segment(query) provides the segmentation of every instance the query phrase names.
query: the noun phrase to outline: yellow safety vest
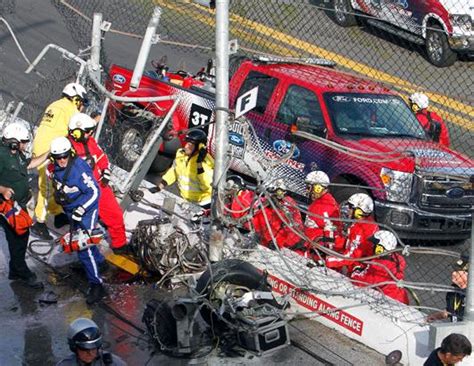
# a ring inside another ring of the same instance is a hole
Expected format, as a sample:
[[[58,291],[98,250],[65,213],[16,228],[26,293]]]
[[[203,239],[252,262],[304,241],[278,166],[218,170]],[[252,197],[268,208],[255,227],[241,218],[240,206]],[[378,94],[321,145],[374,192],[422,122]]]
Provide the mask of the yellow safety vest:
[[[70,100],[64,97],[52,103],[47,107],[40,123],[33,142],[33,153],[35,156],[39,156],[50,150],[50,146],[53,139],[63,136],[67,136],[69,121],[72,115],[78,112],[77,106]]]
[[[204,172],[199,175],[197,171],[197,153],[191,157],[189,157],[185,154],[184,149],[179,149],[176,154],[173,164],[163,177],[163,180],[169,185],[177,182],[181,197],[189,201],[202,205],[207,204],[211,202],[213,173],[214,165],[214,160],[208,153],[206,156],[202,164]]]

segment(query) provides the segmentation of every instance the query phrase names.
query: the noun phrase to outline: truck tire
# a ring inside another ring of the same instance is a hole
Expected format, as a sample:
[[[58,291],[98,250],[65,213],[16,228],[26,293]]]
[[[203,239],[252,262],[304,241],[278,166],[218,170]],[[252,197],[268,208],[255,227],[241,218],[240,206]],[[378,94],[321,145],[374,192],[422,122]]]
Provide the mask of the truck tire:
[[[114,145],[114,161],[122,168],[128,171],[130,171],[141,154],[150,133],[151,123],[148,119],[139,117],[140,118],[126,119],[118,122],[116,126],[117,131],[115,133],[116,137]]]
[[[249,263],[238,259],[229,259],[211,264],[212,271],[208,268],[201,276],[197,282],[196,291],[207,298],[217,310],[220,305],[214,297],[215,284],[224,285],[229,284],[247,287],[248,289],[253,290],[271,291],[271,287],[266,280],[266,276]],[[203,318],[209,325],[214,326],[214,330],[221,331],[227,329],[227,325],[207,307],[201,308],[201,314]],[[226,317],[224,313],[224,318]]]
[[[438,67],[447,67],[452,65],[456,62],[457,58],[457,54],[450,48],[447,37],[442,27],[438,24],[434,24],[429,26],[426,32],[425,46],[426,50],[426,54],[429,62],[434,65]]]
[[[337,202],[340,204],[343,202],[347,201],[348,198],[352,195],[358,193],[364,193],[369,195],[370,197],[370,193],[368,191],[361,188],[345,187],[335,187],[335,188],[332,193]]]
[[[357,19],[354,14],[354,10],[351,5],[349,0],[331,0],[328,6],[328,10],[325,11],[329,18],[338,25],[342,27],[349,27],[357,25]]]

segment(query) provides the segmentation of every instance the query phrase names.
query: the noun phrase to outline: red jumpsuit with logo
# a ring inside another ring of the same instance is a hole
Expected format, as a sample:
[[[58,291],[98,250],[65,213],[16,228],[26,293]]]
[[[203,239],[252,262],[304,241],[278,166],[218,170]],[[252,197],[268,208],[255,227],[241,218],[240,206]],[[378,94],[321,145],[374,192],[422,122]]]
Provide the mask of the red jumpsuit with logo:
[[[119,248],[125,245],[127,240],[126,235],[122,209],[117,201],[112,189],[108,184],[104,184],[101,180],[102,175],[105,169],[109,169],[109,161],[107,156],[103,150],[99,147],[96,141],[93,137],[89,137],[86,142],[78,142],[71,138],[69,138],[75,151],[78,156],[86,160],[93,170],[94,177],[99,183],[100,192],[99,207],[99,218],[107,228],[110,238],[112,248]]]
[[[362,272],[354,271],[350,278],[362,282],[355,282],[356,285],[362,287],[369,285],[387,282],[393,282],[395,277],[398,280],[403,280],[406,263],[404,257],[397,253],[393,253],[388,256],[378,258],[371,260],[371,261]],[[386,284],[376,288],[389,297],[405,304],[409,304],[409,300],[407,290],[403,288],[399,288],[396,284]]]
[[[250,207],[254,199],[255,195],[253,191],[249,190],[242,190],[234,197],[232,197],[231,201],[227,207],[230,211],[230,216],[235,219],[239,220],[246,215],[250,213]],[[247,219],[242,224],[245,229],[250,230],[250,223]]]
[[[300,236],[296,234],[293,230],[300,233],[304,233],[304,227],[301,215],[295,200],[290,197],[286,196],[281,200],[273,200],[277,208],[276,211],[264,198],[263,205],[263,209],[261,206],[255,214],[253,220],[255,231],[260,236],[261,244],[268,247],[272,244],[272,233],[275,238],[276,243],[279,248],[288,248],[294,250],[298,253],[303,255],[306,251],[305,243]],[[267,225],[264,212],[270,227],[270,231]],[[285,223],[279,217],[285,218]]]
[[[331,227],[333,228],[332,236],[334,237],[338,230],[339,225],[339,221],[331,219],[339,219],[340,215],[339,205],[334,198],[328,191],[324,195],[312,202],[308,208],[308,214],[305,221],[305,235],[312,241],[320,237],[323,237],[331,234],[327,229]]]
[[[430,131],[430,126],[432,121],[440,123],[441,131],[439,139],[439,143],[449,148],[450,144],[449,132],[444,121],[439,115],[434,112],[431,112],[425,109],[416,113],[416,116],[419,122],[425,131]]]
[[[341,255],[348,258],[341,258],[330,256],[326,257],[326,267],[337,269],[344,267],[348,267],[348,273],[350,274],[355,266],[360,265],[361,262],[351,260],[351,258],[361,258],[373,255],[373,244],[368,240],[375,232],[379,230],[379,227],[372,217],[368,217],[356,221],[350,226],[345,244],[342,250]],[[339,250],[339,243],[341,238],[336,238],[336,250]]]

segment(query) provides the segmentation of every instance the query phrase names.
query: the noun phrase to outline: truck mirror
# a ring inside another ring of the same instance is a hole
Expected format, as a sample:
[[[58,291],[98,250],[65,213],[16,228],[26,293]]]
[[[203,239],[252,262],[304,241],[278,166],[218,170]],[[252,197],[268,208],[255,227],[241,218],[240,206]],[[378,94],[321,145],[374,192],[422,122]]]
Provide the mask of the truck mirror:
[[[313,135],[319,136],[322,137],[326,137],[327,130],[325,125],[320,125],[312,123],[313,122],[309,119],[311,118],[305,117],[300,116],[296,118],[296,122],[291,128],[291,132],[294,133],[297,131],[301,131],[309,133]]]

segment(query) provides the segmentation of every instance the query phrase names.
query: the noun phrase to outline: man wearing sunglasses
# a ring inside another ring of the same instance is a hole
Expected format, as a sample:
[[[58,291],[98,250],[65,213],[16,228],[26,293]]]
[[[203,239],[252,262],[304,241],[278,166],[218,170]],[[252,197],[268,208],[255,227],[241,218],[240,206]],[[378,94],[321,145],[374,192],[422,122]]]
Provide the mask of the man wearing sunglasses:
[[[57,137],[67,136],[69,121],[72,115],[83,109],[88,103],[86,89],[81,85],[77,83],[69,83],[64,88],[60,99],[52,103],[47,107],[40,123],[33,142],[33,155],[38,156],[49,151],[52,140]],[[49,213],[55,216],[54,225],[58,228],[68,223],[67,219],[63,213],[61,207],[55,203],[52,193],[52,189],[50,181],[46,178],[46,165],[39,167],[38,186],[38,195],[35,210],[36,223],[32,226],[32,232],[37,236],[46,240],[51,240],[52,238],[46,225],[47,214]]]
[[[123,254],[127,253],[127,242],[122,210],[109,183],[111,176],[108,157],[105,153],[98,145],[93,135],[96,125],[96,121],[85,113],[76,113],[71,118],[69,124],[69,139],[76,154],[87,162],[93,171],[94,177],[99,184],[100,193],[99,206],[99,218],[106,227],[108,231],[111,241],[110,246],[115,254]]]
[[[92,171],[88,164],[82,159],[75,156],[69,139],[65,137],[58,137],[52,141],[50,150],[53,163],[48,166],[48,171],[53,179],[54,194],[56,202],[61,205],[71,225],[71,235],[78,231],[90,237],[98,222],[98,205],[100,192]],[[89,284],[89,289],[86,298],[88,304],[96,303],[105,295],[105,291],[100,273],[100,268],[105,259],[96,245],[89,245],[79,249],[77,253],[86,273]]]
[[[47,157],[47,153],[31,160],[25,157],[25,152],[30,139],[30,134],[28,130],[24,125],[15,122],[8,125],[4,128],[3,135],[0,146],[0,199],[5,200],[13,199],[25,210],[27,203],[31,197],[31,192],[28,179],[28,169],[32,169],[37,167],[45,161]],[[28,267],[25,260],[25,256],[29,237],[29,229],[25,234],[21,235],[17,234],[7,222],[5,218],[1,216],[0,221],[0,245],[8,244],[10,256],[9,267],[9,280],[23,280],[29,287],[36,288],[42,288],[42,283],[37,280],[35,274]]]

